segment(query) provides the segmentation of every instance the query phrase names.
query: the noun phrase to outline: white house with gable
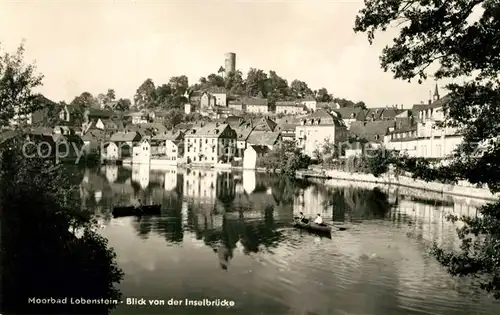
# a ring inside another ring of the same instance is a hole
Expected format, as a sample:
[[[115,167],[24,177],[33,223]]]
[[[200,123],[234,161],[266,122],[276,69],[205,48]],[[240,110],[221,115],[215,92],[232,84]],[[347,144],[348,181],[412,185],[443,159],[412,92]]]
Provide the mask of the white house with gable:
[[[133,152],[132,163],[135,164],[148,164],[150,163],[151,155],[151,145],[149,140],[148,137],[144,137],[138,145],[133,147]]]

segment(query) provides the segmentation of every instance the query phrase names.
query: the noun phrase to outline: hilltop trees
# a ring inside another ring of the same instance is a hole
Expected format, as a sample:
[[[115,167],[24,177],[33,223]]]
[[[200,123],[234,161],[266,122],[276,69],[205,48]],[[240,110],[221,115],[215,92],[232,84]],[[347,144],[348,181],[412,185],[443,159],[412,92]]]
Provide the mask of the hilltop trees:
[[[313,92],[308,86],[307,83],[304,82],[296,79],[292,81],[290,85],[290,89],[292,93],[293,96],[298,99],[303,98],[314,93]]]
[[[370,43],[374,40],[376,31],[384,31],[389,27],[396,24],[400,26],[400,33],[391,46],[387,46],[382,52],[381,65],[384,70],[393,72],[395,78],[409,81],[416,79],[421,82],[431,75],[436,79],[446,79],[465,78],[462,82],[449,84],[446,88],[450,91],[448,99],[444,106],[447,122],[442,125],[458,128],[464,135],[464,143],[455,154],[451,165],[432,170],[433,178],[465,179],[474,184],[487,184],[492,193],[500,191],[500,108],[500,2],[493,0],[414,1],[368,0],[356,18],[354,31],[367,33]],[[447,252],[434,245],[433,253],[452,275],[471,275],[481,279],[483,288],[500,298],[500,201],[480,208],[482,216],[477,218],[461,218],[465,224],[459,231],[462,253]],[[416,163],[417,175],[425,177],[429,170],[424,163]],[[434,72],[429,71],[434,66],[438,67]],[[474,20],[474,11],[478,17]]]
[[[188,102],[188,95],[195,91],[201,92],[216,88],[224,88],[231,97],[263,97],[268,98],[269,103],[272,107],[278,101],[291,101],[313,95],[318,102],[338,102],[341,107],[352,107],[356,106],[365,107],[363,102],[355,103],[349,100],[334,98],[325,87],[315,91],[311,90],[306,82],[296,79],[289,84],[287,80],[281,77],[273,69],[267,73],[263,69],[251,68],[245,78],[239,69],[226,75],[222,66],[217,73],[211,73],[206,77],[202,77],[195,83],[190,86],[186,75],[175,76],[170,78],[168,82],[156,85],[152,78],[148,78],[138,86],[132,101],[120,98],[116,101],[117,97],[114,89],[108,89],[107,93],[102,93],[94,97],[89,92],[85,92],[75,98],[71,103],[83,111],[89,108],[100,107],[102,103],[105,108],[121,111],[149,109],[150,110],[164,110],[183,109],[183,105]],[[105,105],[112,104],[112,108]]]
[[[178,109],[182,107],[187,101],[184,95],[189,90],[188,76],[183,75],[179,76],[170,77],[168,84],[163,84],[156,87],[152,79],[148,78],[139,86],[134,97],[134,107],[136,110],[145,109],[161,109],[168,110],[176,108]]]

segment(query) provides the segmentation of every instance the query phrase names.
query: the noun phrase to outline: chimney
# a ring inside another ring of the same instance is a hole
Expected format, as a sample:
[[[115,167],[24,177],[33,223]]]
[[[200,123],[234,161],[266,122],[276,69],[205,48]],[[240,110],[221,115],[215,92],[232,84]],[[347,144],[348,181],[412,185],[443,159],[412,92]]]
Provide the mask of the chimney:
[[[401,110],[403,110],[403,104],[401,104]]]

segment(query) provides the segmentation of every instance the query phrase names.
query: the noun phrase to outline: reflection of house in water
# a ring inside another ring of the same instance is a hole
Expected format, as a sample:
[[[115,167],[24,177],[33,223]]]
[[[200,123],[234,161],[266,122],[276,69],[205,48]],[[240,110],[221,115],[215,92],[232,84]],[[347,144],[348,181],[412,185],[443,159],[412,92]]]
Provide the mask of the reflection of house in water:
[[[188,220],[189,210],[188,203],[184,201],[182,204],[181,209],[182,218],[182,222],[183,226],[189,225],[188,224]]]
[[[410,223],[415,229],[415,236],[429,242],[436,242],[441,246],[447,247],[450,250],[459,249],[460,242],[456,235],[455,230],[457,226],[446,219],[447,214],[453,214],[459,216],[467,216],[474,217],[476,214],[476,208],[467,204],[450,201],[441,201],[433,200],[432,202],[424,200],[413,200],[409,198],[405,198],[400,201],[397,213],[405,216],[405,223]]]
[[[210,170],[198,169],[194,169],[186,172],[184,176],[184,186],[183,188],[184,196],[194,201],[197,203],[214,205],[216,197],[217,191],[217,172]]]
[[[118,176],[118,166],[114,165],[106,165],[105,171],[106,179],[107,179],[109,183],[113,183],[117,180]]]
[[[251,170],[247,170],[243,171],[243,185],[244,191],[248,194],[250,194],[255,190],[256,186],[256,172]]]
[[[215,206],[218,199],[223,201],[231,198],[235,194],[231,194],[231,188],[234,192],[234,182],[230,173],[223,173],[219,174],[214,170],[193,169],[188,171],[184,174],[183,189],[184,196],[192,208],[195,215],[197,228],[200,230],[208,230],[220,228],[222,221],[222,216],[214,213]]]
[[[317,213],[320,213],[324,216],[328,217],[332,215],[332,206],[328,206],[328,196],[323,192],[319,190],[313,185],[305,189],[301,189],[299,195],[294,198],[294,204],[293,208],[295,213],[303,212],[305,216],[316,216]]]
[[[225,205],[227,206],[232,203],[235,197],[235,193],[236,189],[235,181],[232,172],[222,172],[217,174],[217,199]]]
[[[98,203],[102,198],[102,191],[96,191],[94,194],[95,201]]]
[[[164,174],[164,188],[167,192],[168,191],[174,190],[177,186],[177,175],[178,177],[177,167],[172,167],[174,168],[167,168],[163,170]]]
[[[142,189],[146,189],[147,188],[149,184],[150,168],[149,164],[133,164],[132,167],[132,181],[138,183]]]

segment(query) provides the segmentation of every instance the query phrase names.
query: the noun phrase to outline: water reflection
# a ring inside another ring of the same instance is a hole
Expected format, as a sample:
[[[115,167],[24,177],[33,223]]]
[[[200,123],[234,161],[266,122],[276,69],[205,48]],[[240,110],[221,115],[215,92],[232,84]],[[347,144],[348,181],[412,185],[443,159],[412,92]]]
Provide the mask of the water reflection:
[[[429,201],[417,193],[372,187],[339,187],[308,183],[250,171],[236,173],[197,169],[189,170],[178,169],[150,170],[147,184],[134,184],[133,171],[119,168],[114,182],[107,181],[106,169],[85,172],[87,180],[82,181],[82,195],[105,217],[114,204],[125,204],[133,197],[139,197],[149,203],[162,205],[162,216],[110,220],[104,233],[117,251],[120,264],[127,274],[122,289],[129,296],[142,296],[155,298],[160,295],[200,298],[208,292],[214,296],[231,298],[239,302],[238,314],[274,313],[279,314],[313,313],[318,314],[343,314],[347,313],[370,314],[486,314],[500,309],[482,296],[475,302],[467,285],[453,280],[426,254],[425,246],[433,240],[454,248],[457,244],[454,226],[443,218],[447,212],[474,214],[475,207],[436,196]],[[336,233],[332,239],[321,239],[289,227],[293,217],[299,211],[311,216],[319,212],[328,220],[351,222],[350,230]],[[203,309],[210,314],[226,314],[223,310]],[[93,193],[102,190],[102,199],[96,200]],[[464,288],[465,296],[457,293],[456,287]],[[163,308],[146,312],[166,313]],[[135,312],[121,308],[120,313]]]

